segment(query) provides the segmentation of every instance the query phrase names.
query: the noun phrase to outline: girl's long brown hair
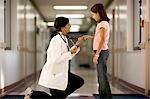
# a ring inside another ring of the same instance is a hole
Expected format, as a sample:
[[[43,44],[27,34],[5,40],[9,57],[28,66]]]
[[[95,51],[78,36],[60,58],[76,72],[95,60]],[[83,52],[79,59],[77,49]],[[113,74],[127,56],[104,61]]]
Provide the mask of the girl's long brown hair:
[[[97,11],[100,16],[100,21],[98,22],[105,21],[109,22],[110,19],[108,17],[104,8],[103,4],[99,3],[97,4],[96,4],[91,7],[91,11],[94,13],[97,13]]]

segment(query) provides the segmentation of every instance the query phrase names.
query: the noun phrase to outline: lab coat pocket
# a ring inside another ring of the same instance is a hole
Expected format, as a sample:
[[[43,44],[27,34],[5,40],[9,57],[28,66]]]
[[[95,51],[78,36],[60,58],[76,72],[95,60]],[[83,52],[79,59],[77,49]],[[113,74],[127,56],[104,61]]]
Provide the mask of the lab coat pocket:
[[[54,73],[53,76],[54,78],[58,78],[63,74],[61,73]]]
[[[53,74],[53,82],[56,84],[58,84],[62,82],[64,77],[63,78],[63,73],[56,73],[58,74]]]

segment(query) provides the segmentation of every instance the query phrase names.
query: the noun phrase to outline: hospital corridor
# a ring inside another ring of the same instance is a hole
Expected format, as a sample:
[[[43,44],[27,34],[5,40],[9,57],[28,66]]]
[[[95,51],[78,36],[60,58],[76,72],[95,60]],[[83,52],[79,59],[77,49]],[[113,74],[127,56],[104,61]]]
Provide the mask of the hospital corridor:
[[[58,98],[67,99],[150,99],[150,0],[0,0],[0,99],[60,99]],[[32,95],[35,91],[36,95]],[[98,6],[102,8],[95,8]],[[106,95],[107,92],[108,98]]]

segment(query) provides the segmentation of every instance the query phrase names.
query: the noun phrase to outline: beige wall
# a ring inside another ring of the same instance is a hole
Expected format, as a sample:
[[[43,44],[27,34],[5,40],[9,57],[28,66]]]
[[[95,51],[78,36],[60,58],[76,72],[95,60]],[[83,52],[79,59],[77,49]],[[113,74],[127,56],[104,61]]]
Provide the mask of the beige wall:
[[[115,9],[116,13],[115,20],[115,34],[112,34],[111,32],[110,45],[110,49],[112,46],[112,35],[115,35],[115,46],[114,44],[115,50],[115,62],[114,66],[115,70],[115,76],[119,77],[119,78],[132,84],[140,87],[145,88],[145,51],[144,49],[140,50],[133,50],[133,24],[132,20],[133,16],[132,5],[131,5],[132,0],[114,0],[114,1],[110,7],[107,10],[108,13],[112,13],[112,9]],[[109,62],[109,67],[110,65],[109,71],[111,75],[112,59],[112,55],[110,55]],[[142,34],[142,38],[144,35],[145,34]],[[112,24],[112,20],[111,18],[111,22]],[[111,15],[110,17],[112,17]]]
[[[0,27],[0,42],[4,42],[4,1],[2,0],[0,2],[0,24],[1,22]]]
[[[4,0],[1,0],[0,3],[0,88],[3,88],[4,86],[4,71],[3,73],[4,69],[4,64],[3,66],[4,60],[4,53],[3,55],[4,50],[3,52],[4,46],[3,48],[4,40]]]
[[[43,67],[45,60],[45,49],[47,45],[49,42],[49,36],[48,36],[50,32],[48,28],[47,30],[46,24],[42,24],[44,23],[42,18],[40,16],[37,11],[33,6],[29,0],[12,0],[11,5],[11,50],[0,50],[0,69],[1,73],[0,78],[1,83],[0,84],[0,88],[2,88],[12,84],[24,78],[29,75],[34,73],[35,69],[38,71]],[[37,27],[39,27],[39,34],[35,33],[35,29],[34,22],[35,24],[34,17],[37,17]],[[2,9],[0,9],[0,14],[2,13]],[[3,37],[2,34],[0,34],[0,37]],[[38,52],[36,53],[35,54],[35,49]],[[0,16],[0,20],[4,20],[1,18]],[[3,24],[0,24],[1,26],[2,28]],[[3,38],[0,38],[0,40],[3,40]],[[34,45],[37,44],[37,47]],[[26,6],[25,8],[25,4],[26,2]],[[0,5],[2,4],[1,2]],[[36,36],[36,40],[35,38]]]

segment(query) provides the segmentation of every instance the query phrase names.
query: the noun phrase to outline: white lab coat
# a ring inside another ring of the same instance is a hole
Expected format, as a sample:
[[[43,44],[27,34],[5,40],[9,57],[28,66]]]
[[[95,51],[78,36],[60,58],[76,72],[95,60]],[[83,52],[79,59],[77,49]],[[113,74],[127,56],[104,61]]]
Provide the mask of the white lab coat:
[[[71,60],[74,55],[72,55],[70,51],[68,51],[66,44],[68,44],[68,42],[67,38],[66,37],[62,35],[62,36],[67,42],[67,43],[65,43],[60,36],[61,35],[57,35],[53,37],[49,45],[47,52],[47,60],[41,72],[40,78],[39,81],[39,85],[49,88],[53,89],[64,90],[67,88],[68,80],[68,74],[69,64],[69,60]]]

